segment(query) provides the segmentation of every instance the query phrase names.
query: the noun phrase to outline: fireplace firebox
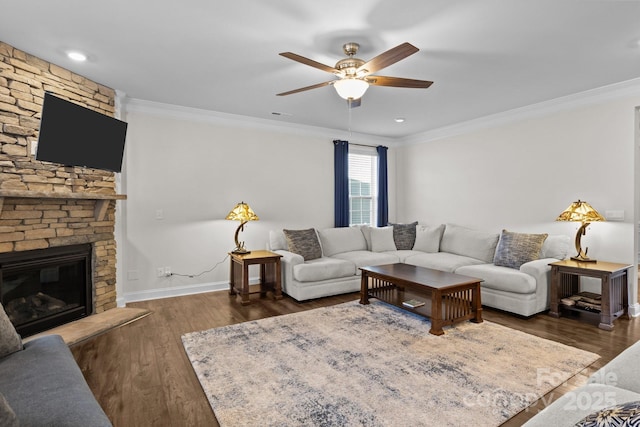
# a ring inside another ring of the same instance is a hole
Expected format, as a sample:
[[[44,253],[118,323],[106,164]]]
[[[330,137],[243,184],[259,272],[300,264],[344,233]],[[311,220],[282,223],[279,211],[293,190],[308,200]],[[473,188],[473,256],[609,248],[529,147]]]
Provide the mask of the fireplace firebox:
[[[9,318],[22,338],[89,315],[92,311],[91,244],[82,244],[19,252],[13,252],[0,255],[0,300]]]

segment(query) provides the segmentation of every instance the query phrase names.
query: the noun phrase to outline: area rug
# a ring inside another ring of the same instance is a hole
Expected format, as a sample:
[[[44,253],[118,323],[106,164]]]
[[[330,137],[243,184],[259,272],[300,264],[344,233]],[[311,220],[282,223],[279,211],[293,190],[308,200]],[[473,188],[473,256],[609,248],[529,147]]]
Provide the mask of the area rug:
[[[425,319],[375,300],[369,306],[353,302],[187,334],[182,337],[184,347],[219,423],[223,426],[438,426],[452,425],[497,426],[596,360],[598,355],[540,338],[486,321],[480,324],[465,322],[446,328],[443,336],[429,335],[430,323]]]

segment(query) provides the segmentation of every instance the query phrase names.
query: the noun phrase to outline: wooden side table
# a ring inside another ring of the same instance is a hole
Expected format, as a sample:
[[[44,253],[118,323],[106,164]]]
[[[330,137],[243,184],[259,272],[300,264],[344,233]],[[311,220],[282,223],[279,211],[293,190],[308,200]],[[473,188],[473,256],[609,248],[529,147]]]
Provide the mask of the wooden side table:
[[[551,269],[550,309],[549,315],[559,318],[562,310],[577,311],[600,317],[599,329],[611,331],[614,326],[612,321],[622,316],[628,319],[628,287],[629,269],[633,267],[632,265],[607,262],[603,261],[591,262],[582,262],[571,260],[565,260],[549,264]],[[579,292],[581,276],[597,278],[601,280],[601,313],[592,312],[576,307],[560,305],[561,298],[566,298]]]
[[[256,250],[246,254],[239,254],[229,253],[231,259],[230,266],[230,295],[241,294],[241,304],[246,305],[250,304],[249,294],[260,293],[261,297],[266,296],[267,291],[271,291],[275,300],[282,299],[281,282],[281,255],[265,250]],[[260,291],[250,292],[249,281],[249,265],[260,265]]]

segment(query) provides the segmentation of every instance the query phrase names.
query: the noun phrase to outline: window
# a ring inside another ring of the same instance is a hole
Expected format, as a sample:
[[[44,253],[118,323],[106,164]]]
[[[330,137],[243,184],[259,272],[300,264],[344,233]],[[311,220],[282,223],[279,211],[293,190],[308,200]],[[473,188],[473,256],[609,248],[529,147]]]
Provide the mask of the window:
[[[365,224],[375,226],[377,215],[377,196],[378,192],[377,188],[378,184],[377,167],[377,154],[375,148],[369,149],[362,147],[355,147],[351,146],[349,154],[349,221],[350,225],[358,225]]]

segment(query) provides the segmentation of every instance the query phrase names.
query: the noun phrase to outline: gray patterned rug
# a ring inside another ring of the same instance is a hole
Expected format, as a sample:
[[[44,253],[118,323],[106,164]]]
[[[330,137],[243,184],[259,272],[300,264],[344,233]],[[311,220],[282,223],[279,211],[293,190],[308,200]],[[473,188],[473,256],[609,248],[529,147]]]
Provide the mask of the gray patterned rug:
[[[486,321],[480,324],[466,322],[445,329],[445,335],[438,337],[428,333],[430,326],[427,320],[374,300],[368,307],[355,302],[186,334],[181,338],[188,356],[221,426],[439,426],[452,425],[497,426],[564,381],[598,359],[598,355],[543,339]]]

